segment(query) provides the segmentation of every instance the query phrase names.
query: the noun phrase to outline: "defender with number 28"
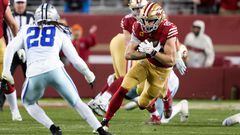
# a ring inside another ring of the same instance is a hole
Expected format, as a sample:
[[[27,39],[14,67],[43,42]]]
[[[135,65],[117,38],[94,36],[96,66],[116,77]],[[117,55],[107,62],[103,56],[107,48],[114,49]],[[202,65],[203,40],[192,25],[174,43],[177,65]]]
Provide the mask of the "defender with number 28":
[[[43,125],[50,130],[53,135],[61,135],[62,133],[61,129],[54,124],[52,120],[48,117],[41,107],[36,102],[43,96],[45,88],[49,85],[54,87],[57,91],[86,121],[94,130],[97,130],[100,135],[110,135],[110,133],[106,132],[102,127],[100,123],[94,115],[91,110],[80,98],[77,91],[76,87],[71,79],[65,70],[63,64],[60,60],[59,56],[59,52],[62,50],[65,55],[70,61],[77,70],[84,75],[87,81],[91,86],[95,79],[94,73],[89,70],[86,64],[78,55],[72,43],[68,34],[67,28],[62,24],[58,22],[60,18],[58,14],[56,9],[51,4],[45,3],[38,7],[35,13],[35,24],[31,25],[23,26],[16,37],[11,41],[7,47],[4,59],[4,67],[2,76],[3,80],[7,82],[7,85],[13,85],[14,81],[12,76],[10,72],[10,68],[14,53],[20,49],[25,49],[26,53],[27,61],[27,66],[26,79],[23,87],[22,94],[22,101],[28,113],[37,121]]]

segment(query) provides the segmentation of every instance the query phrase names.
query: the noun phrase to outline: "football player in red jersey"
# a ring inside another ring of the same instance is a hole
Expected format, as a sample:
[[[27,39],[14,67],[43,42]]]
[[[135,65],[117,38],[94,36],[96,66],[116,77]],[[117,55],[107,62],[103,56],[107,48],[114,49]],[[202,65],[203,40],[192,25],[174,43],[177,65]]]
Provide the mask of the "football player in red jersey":
[[[2,73],[3,63],[3,58],[6,46],[6,44],[3,34],[4,36],[3,29],[3,20],[7,23],[11,30],[14,36],[16,36],[19,28],[13,16],[10,8],[8,5],[9,5],[9,1],[7,0],[0,0],[0,39],[0,73]],[[9,83],[8,82],[6,86],[6,83],[2,82],[1,84],[1,88],[0,93],[4,93],[9,104],[12,115],[12,120],[17,121],[22,121],[22,118],[19,112],[19,110],[17,105],[17,101],[16,92],[14,86]],[[8,78],[10,77],[8,76],[2,76],[3,79]],[[2,105],[0,105],[0,108],[2,108]]]
[[[137,21],[137,17],[140,13],[140,9],[148,3],[146,0],[131,0],[129,3],[129,8],[133,11],[129,14],[123,17],[121,21],[121,27],[123,31],[123,32],[118,34],[111,40],[110,45],[110,51],[112,58],[113,62],[114,74],[109,76],[106,84],[102,91],[92,100],[88,103],[88,104],[93,111],[98,115],[103,116],[107,107],[108,103],[112,96],[116,91],[121,84],[124,76],[126,75],[127,71],[131,68],[133,64],[131,60],[127,61],[126,59],[125,61],[124,55],[126,48],[127,45],[130,40],[132,32],[132,28],[133,24]]]
[[[179,43],[178,38],[178,31],[176,26],[172,23],[167,20],[163,10],[159,4],[155,3],[149,3],[142,8],[139,18],[139,22],[135,22],[133,26],[133,32],[125,53],[125,58],[128,60],[140,60],[136,65],[132,67],[128,73],[126,74],[122,83],[118,90],[114,95],[111,100],[108,110],[102,123],[104,126],[107,125],[115,113],[120,107],[125,96],[128,91],[142,82],[145,81],[145,85],[144,89],[140,95],[138,102],[140,108],[145,109],[151,110],[153,107],[150,105],[153,99],[160,97],[165,99],[167,94],[167,80],[172,69],[176,62],[177,56],[177,46]],[[157,46],[153,46],[153,42],[158,42]]]

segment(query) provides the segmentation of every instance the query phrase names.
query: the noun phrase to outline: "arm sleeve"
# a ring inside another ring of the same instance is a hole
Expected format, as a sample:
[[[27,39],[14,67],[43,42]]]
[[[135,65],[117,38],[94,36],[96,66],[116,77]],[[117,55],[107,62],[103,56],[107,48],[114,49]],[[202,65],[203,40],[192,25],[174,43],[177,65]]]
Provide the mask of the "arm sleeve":
[[[85,76],[89,73],[90,70],[89,69],[87,65],[79,56],[71,41],[69,37],[66,36],[68,35],[63,34],[64,36],[63,35],[63,40],[64,42],[62,46],[62,50],[64,54],[67,58],[73,65],[77,70]]]
[[[12,63],[13,57],[16,51],[18,51],[18,50],[23,48],[23,42],[24,44],[23,40],[22,31],[18,32],[17,36],[11,40],[11,41],[8,45],[5,51],[4,55],[4,59],[3,72],[5,73],[9,73],[10,71],[10,70]]]
[[[215,57],[214,48],[213,47],[212,40],[209,38],[205,39],[207,40],[206,43],[207,44],[205,50],[206,56],[205,67],[211,67],[213,65]]]

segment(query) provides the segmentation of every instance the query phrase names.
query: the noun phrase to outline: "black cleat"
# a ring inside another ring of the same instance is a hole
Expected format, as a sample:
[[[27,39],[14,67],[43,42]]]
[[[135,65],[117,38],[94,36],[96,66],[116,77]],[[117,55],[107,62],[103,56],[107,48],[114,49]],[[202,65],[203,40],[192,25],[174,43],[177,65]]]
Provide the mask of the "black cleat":
[[[53,135],[62,135],[62,130],[58,127],[54,126],[56,125],[51,125],[50,130],[52,134]]]
[[[100,135],[112,135],[112,134],[104,130],[103,127],[101,127],[97,129],[97,131],[99,134]]]
[[[109,122],[105,117],[101,123],[102,127],[107,126],[105,127],[109,127],[109,123],[108,125]]]

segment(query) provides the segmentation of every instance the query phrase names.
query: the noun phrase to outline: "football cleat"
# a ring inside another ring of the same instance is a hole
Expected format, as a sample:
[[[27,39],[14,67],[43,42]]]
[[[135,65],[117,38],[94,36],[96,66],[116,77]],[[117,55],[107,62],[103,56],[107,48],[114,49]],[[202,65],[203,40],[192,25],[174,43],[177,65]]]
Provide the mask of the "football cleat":
[[[163,99],[162,99],[164,106],[164,114],[165,118],[170,118],[172,114],[172,105],[173,101],[170,91],[168,90],[167,96]]]
[[[240,113],[238,114],[236,114],[225,119],[222,123],[223,126],[231,126],[237,124],[239,124],[240,122]]]
[[[19,112],[20,111],[15,111],[17,112],[12,112],[12,120],[15,121],[22,121],[22,118]]]
[[[62,130],[60,129],[61,128],[57,126],[57,128],[55,125],[51,125],[50,130],[52,134],[53,135],[62,135]]]
[[[124,109],[130,111],[128,110],[132,110],[138,107],[137,103],[133,101],[130,102],[123,106]]]
[[[104,129],[104,130],[108,130],[109,126],[109,122],[105,117],[102,122],[101,123],[101,124]]]
[[[92,99],[92,100],[88,102],[88,105],[96,115],[103,117],[105,113],[105,112],[101,110],[97,104],[96,105],[95,99]]]
[[[106,131],[106,129],[105,131],[103,127],[101,127],[97,129],[98,134],[101,135],[112,135],[112,134]]]
[[[160,116],[152,115],[150,119],[145,122],[146,124],[155,125],[160,125],[161,123],[161,117]]]
[[[184,100],[180,101],[181,105],[180,116],[180,122],[186,122],[188,120],[189,114],[188,101],[187,100]]]

